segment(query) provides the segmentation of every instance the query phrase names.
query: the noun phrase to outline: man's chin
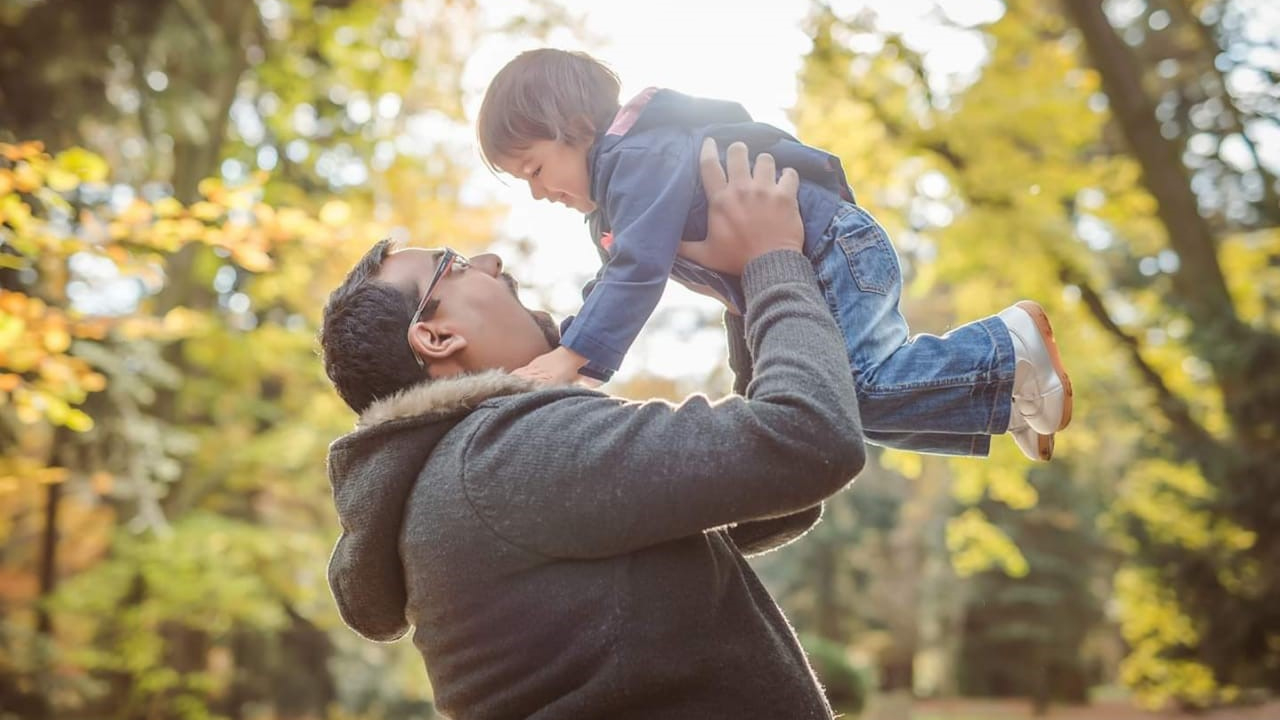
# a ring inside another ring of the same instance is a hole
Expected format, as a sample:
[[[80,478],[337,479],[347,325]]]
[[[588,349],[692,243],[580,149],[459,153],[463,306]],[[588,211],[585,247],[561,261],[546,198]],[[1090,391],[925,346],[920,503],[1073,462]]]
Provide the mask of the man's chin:
[[[548,312],[530,310],[526,310],[539,328],[548,344],[549,348],[553,349],[559,346],[560,342],[560,333],[559,326]]]
[[[548,312],[531,310],[520,303],[518,292],[519,282],[509,273],[504,272],[500,276],[512,295],[525,311],[530,315],[548,343],[549,349],[554,349],[560,345],[560,333],[559,326]]]

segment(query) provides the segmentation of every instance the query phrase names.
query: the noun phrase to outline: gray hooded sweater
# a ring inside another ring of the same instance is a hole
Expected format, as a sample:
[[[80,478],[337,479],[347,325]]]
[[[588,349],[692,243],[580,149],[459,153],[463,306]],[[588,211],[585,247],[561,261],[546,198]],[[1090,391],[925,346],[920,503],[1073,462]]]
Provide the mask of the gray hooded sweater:
[[[410,631],[425,660],[439,710],[459,720],[594,718],[830,718],[832,713],[791,628],[743,556],[770,549],[802,533],[817,520],[823,502],[861,469],[864,458],[855,394],[842,340],[804,256],[779,250],[754,260],[744,273],[746,346],[732,353],[739,370],[754,359],[754,374],[744,393],[713,402],[696,394],[680,404],[627,401],[582,388],[531,389],[525,382],[494,372],[420,384],[367,409],[354,431],[331,445],[329,471],[342,532],[330,562],[329,580],[343,620],[372,640],[391,641]]]

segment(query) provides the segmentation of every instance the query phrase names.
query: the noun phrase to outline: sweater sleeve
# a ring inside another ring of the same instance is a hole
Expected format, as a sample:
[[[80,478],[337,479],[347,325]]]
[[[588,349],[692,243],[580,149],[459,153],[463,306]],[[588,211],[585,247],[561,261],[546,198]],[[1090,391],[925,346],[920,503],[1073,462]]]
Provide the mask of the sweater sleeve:
[[[746,339],[745,317],[725,310],[724,319],[728,351],[728,362],[734,377],[732,389],[734,393],[745,395],[752,376],[752,361]]]
[[[728,533],[743,554],[750,556],[771,551],[788,544],[808,532],[821,518],[823,508],[821,504],[791,515],[759,521],[741,523],[730,528]],[[729,366],[734,375],[733,392],[745,396],[752,376],[752,363],[745,335],[745,319],[740,315],[726,311],[724,317],[728,347]]]
[[[820,504],[805,510],[778,518],[741,523],[728,529],[728,533],[736,546],[744,555],[751,556],[766,553],[786,545],[802,536],[818,523],[823,513],[823,505]]]
[[[607,193],[602,202],[613,232],[610,256],[561,343],[586,358],[592,371],[605,379],[615,371],[660,300],[681,242],[684,228],[697,188],[696,168],[691,155],[670,150],[648,152],[639,147],[619,151],[608,169],[610,176]]]
[[[731,524],[783,518],[808,511],[844,486],[861,468],[865,457],[854,389],[841,338],[821,296],[810,263],[799,253],[779,250],[752,261],[744,275],[747,304],[747,341],[757,369],[746,397],[731,396],[715,403],[696,395],[676,406],[660,401],[635,403],[594,393],[570,393],[523,412],[494,409],[469,440],[463,484],[474,509],[497,535],[526,550],[561,558],[593,558],[619,554]]]

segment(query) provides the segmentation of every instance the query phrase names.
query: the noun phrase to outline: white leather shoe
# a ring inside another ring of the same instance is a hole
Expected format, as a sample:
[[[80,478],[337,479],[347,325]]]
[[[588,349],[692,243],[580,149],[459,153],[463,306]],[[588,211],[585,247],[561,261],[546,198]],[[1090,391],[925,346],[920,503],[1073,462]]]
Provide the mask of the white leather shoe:
[[[1025,423],[1019,428],[1010,427],[1008,431],[1017,446],[1026,457],[1033,461],[1048,461],[1052,458],[1056,437],[1052,434],[1040,434]]]
[[[1071,419],[1072,409],[1072,390],[1069,377],[1063,366],[1053,332],[1044,309],[1035,301],[1023,300],[997,314],[1008,328],[1014,348],[1016,363],[1013,393],[1013,408],[1015,413],[1025,420],[1030,429],[1041,435],[1050,435],[1067,427]],[[1037,450],[1041,443],[1037,440]]]

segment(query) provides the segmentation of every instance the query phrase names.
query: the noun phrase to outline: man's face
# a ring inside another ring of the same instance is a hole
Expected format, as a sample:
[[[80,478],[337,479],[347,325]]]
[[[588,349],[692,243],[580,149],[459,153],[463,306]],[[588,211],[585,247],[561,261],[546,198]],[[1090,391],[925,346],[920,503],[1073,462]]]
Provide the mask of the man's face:
[[[504,159],[499,164],[500,169],[528,183],[533,198],[562,204],[585,214],[594,210],[595,206],[590,197],[587,161],[588,146],[584,144],[574,145],[555,140],[540,140]]]
[[[515,370],[554,348],[559,342],[558,328],[548,313],[526,309],[516,295],[517,283],[510,275],[502,272],[502,260],[495,254],[484,254],[471,258],[469,268],[458,262],[440,279],[432,293],[432,301],[439,304],[430,317],[423,319],[411,330],[426,341],[442,343],[441,347],[455,347],[445,363],[427,356],[434,377],[454,373],[446,369],[456,364],[459,371],[472,372],[487,369]],[[442,252],[417,248],[407,248],[390,254],[383,262],[378,279],[397,286],[411,288],[414,296],[420,299],[426,291],[440,261]],[[466,340],[460,348],[455,344],[458,338]]]

